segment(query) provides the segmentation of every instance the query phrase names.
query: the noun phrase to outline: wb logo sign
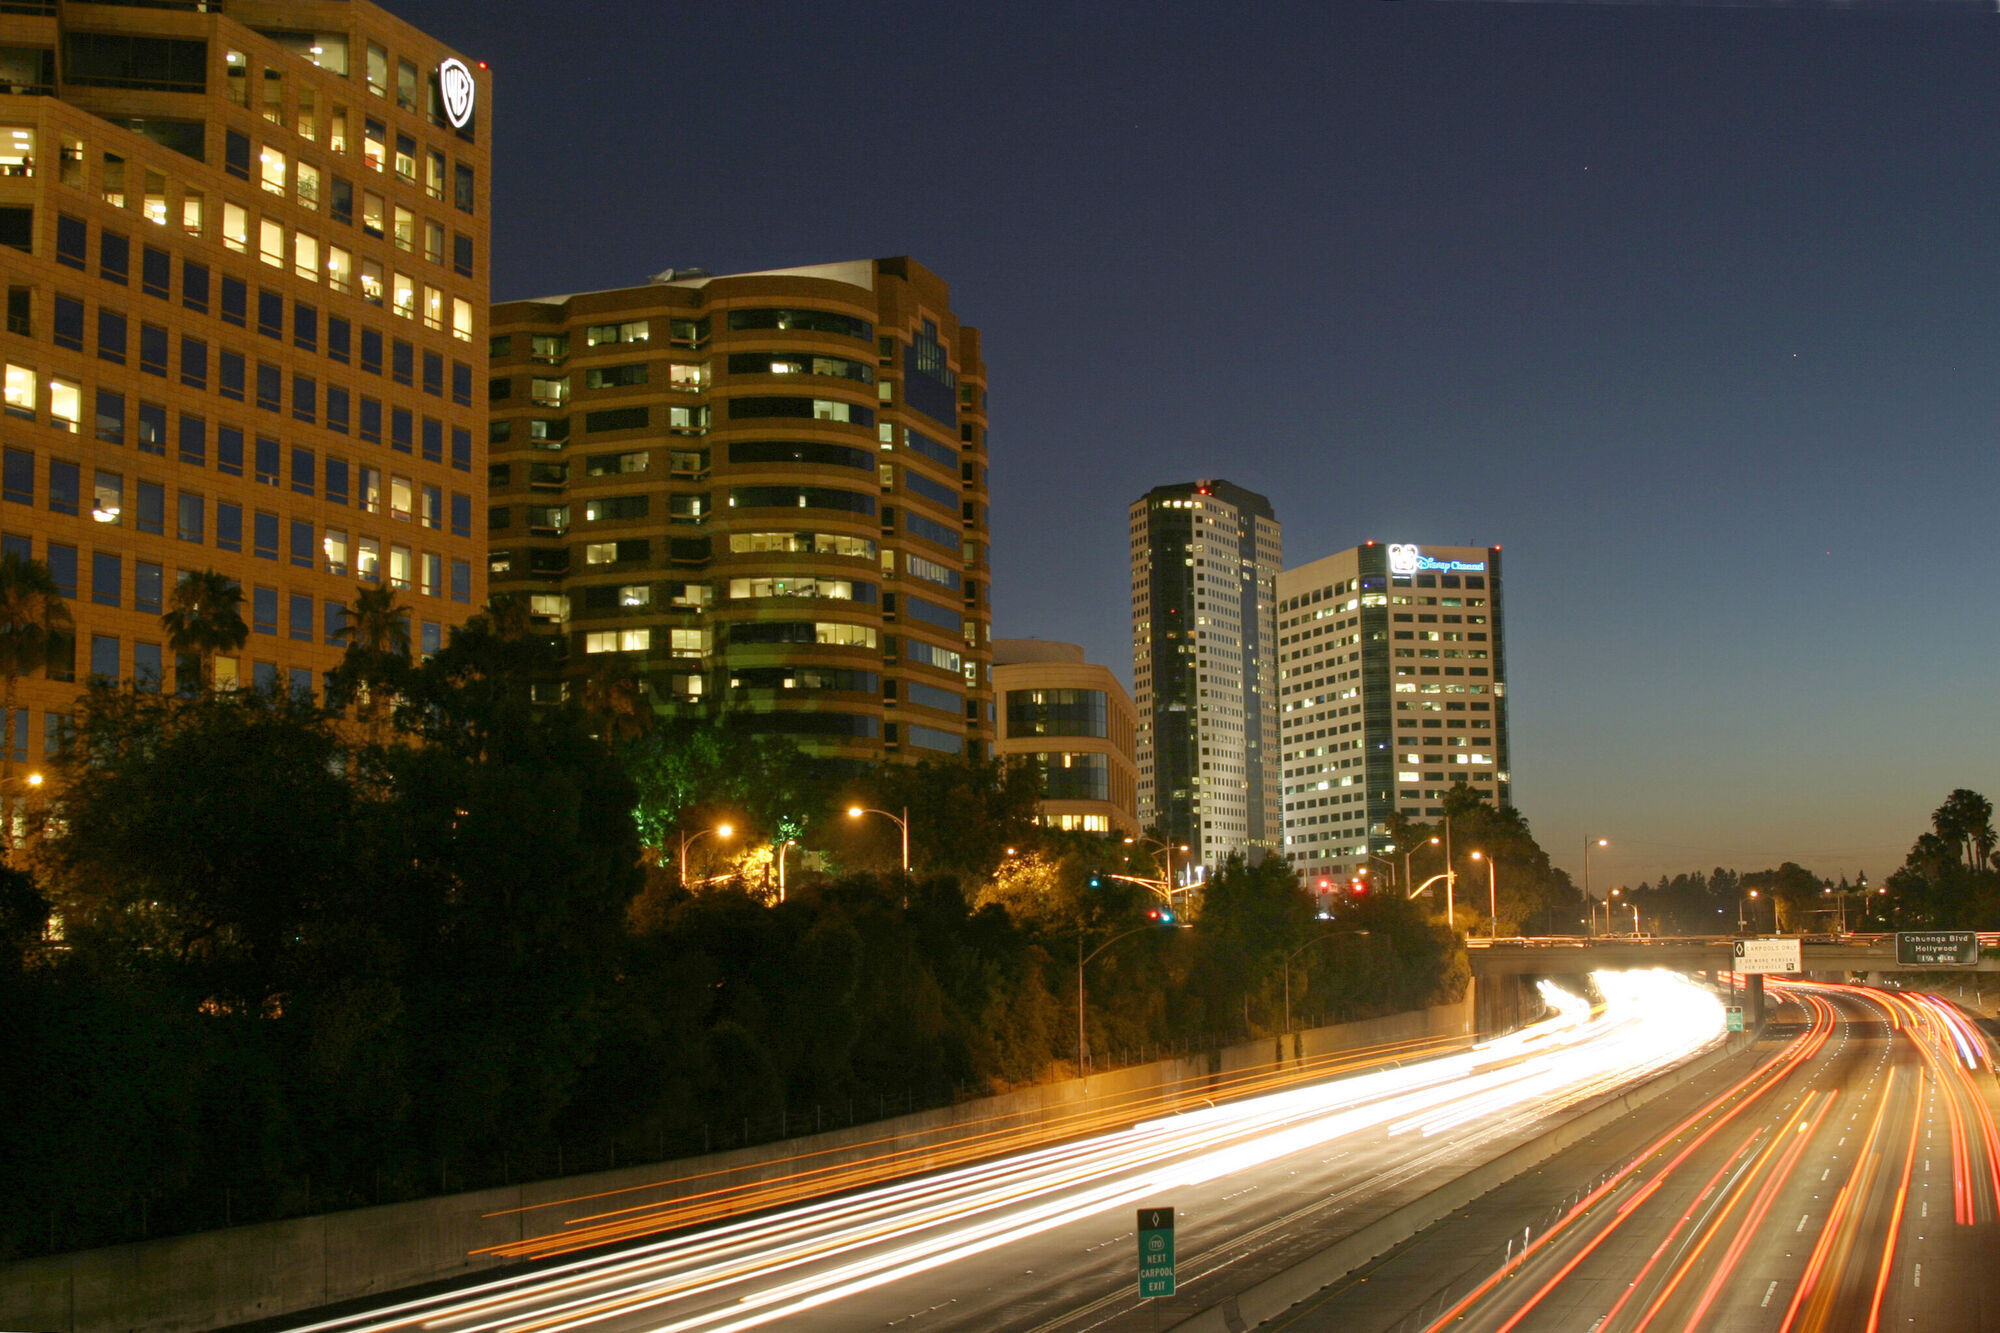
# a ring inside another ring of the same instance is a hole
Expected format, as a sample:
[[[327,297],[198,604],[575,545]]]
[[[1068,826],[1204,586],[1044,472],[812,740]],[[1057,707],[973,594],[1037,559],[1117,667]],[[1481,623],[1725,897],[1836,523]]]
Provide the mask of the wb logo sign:
[[[447,58],[439,67],[438,75],[441,98],[447,119],[454,128],[464,128],[472,116],[476,92],[476,84],[470,72],[464,64],[455,58]]]

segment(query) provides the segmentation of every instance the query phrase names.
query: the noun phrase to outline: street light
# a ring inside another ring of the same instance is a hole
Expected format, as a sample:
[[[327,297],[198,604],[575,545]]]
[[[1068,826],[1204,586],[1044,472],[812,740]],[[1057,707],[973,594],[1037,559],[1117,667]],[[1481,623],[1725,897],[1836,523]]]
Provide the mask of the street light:
[[[1415,851],[1425,844],[1419,844],[1418,847],[1413,847],[1406,851],[1403,857],[1403,877],[1399,883],[1406,884],[1410,881],[1410,861]],[[1438,845],[1441,839],[1434,835],[1427,839],[1427,845]],[[1415,897],[1411,893],[1408,897]]]
[[[1759,890],[1753,889],[1739,899],[1739,933],[1748,933],[1748,927],[1745,920],[1744,908],[1750,901],[1759,897]]]
[[[1640,916],[1637,904],[1628,900],[1625,905],[1633,912],[1634,929],[1633,934],[1636,939],[1640,934]],[[1614,888],[1611,892],[1611,896],[1622,896],[1622,888]],[[1610,927],[1610,905],[1607,901],[1607,932]]]
[[[778,846],[777,852],[779,900],[782,904],[786,899],[786,855],[790,847],[798,844],[796,839],[787,839]]]
[[[701,837],[713,834],[725,840],[734,834],[732,825],[724,823],[710,829],[699,830],[691,836],[685,831],[680,831],[679,860],[680,882],[682,886],[686,887],[688,880],[687,856],[689,847]]]
[[[890,819],[898,825],[901,833],[902,872],[906,877],[909,873],[909,840],[908,807],[904,807],[901,817],[884,810],[854,806],[849,808],[847,813],[850,818],[858,818],[865,814],[874,813]]]
[[[1489,874],[1489,940],[1497,938],[1497,894],[1495,884],[1496,867],[1494,859],[1486,856],[1481,850],[1475,850],[1470,853],[1471,859],[1485,861]]]
[[[1316,937],[1290,952],[1284,961],[1285,1032],[1290,1033],[1292,1029],[1289,978],[1291,961],[1306,949],[1325,942],[1330,939],[1353,935],[1370,935],[1369,929],[1335,931]]]
[[[1594,902],[1589,891],[1589,860],[1590,850],[1593,844],[1599,847],[1608,846],[1608,840],[1601,838],[1592,839],[1586,835],[1583,845],[1583,893],[1587,907],[1586,938],[1590,934],[1594,921]]]
[[[1083,953],[1084,933],[1079,929],[1077,975],[1077,1038],[1076,1049],[1077,1071],[1079,1078],[1087,1077],[1084,1065],[1085,1053],[1085,1003],[1084,966],[1114,944],[1137,933],[1160,929],[1158,923],[1150,923],[1126,931],[1105,941],[1087,955]]]
[[[1165,870],[1164,881],[1166,888],[1165,894],[1167,901],[1171,906],[1176,885],[1173,872],[1172,857],[1175,850],[1186,852],[1190,850],[1187,843],[1178,844],[1144,835],[1130,836],[1123,837],[1124,844],[1131,845],[1142,842],[1163,849],[1165,861]]]

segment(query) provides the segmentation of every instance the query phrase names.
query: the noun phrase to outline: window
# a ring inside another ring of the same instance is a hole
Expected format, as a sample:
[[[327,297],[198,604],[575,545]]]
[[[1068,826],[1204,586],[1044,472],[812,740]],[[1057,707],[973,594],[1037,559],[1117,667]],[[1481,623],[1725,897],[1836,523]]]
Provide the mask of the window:
[[[288,193],[288,161],[285,154],[271,145],[263,145],[259,154],[261,188],[282,197]]]
[[[322,544],[322,548],[326,562],[327,572],[336,576],[345,576],[347,572],[348,544],[345,529],[326,529]]]
[[[380,331],[372,328],[364,327],[361,332],[361,367],[364,372],[379,375],[383,372],[384,341]]]
[[[205,265],[184,260],[182,267],[182,298],[184,307],[198,313],[207,313],[209,308],[210,272]]]
[[[59,592],[65,597],[76,598],[78,590],[78,553],[75,547],[67,544],[49,543],[46,547],[46,564]]]
[[[427,486],[422,487],[420,517],[424,527],[441,530],[443,525],[443,493],[441,487]]]
[[[472,168],[462,163],[454,163],[454,204],[461,212],[472,213],[475,207],[475,191],[474,172]]]
[[[284,303],[282,293],[259,287],[258,296],[258,332],[263,336],[281,340],[284,335]]]
[[[241,353],[225,348],[218,353],[218,390],[223,397],[239,402],[245,401],[246,392],[246,359]]]
[[[140,368],[142,372],[164,377],[167,373],[169,338],[167,330],[163,327],[142,323],[140,337]]]
[[[218,426],[216,438],[217,442],[217,470],[222,473],[237,476],[243,475],[244,463],[244,437],[240,428],[224,424]]]
[[[97,470],[94,475],[92,517],[95,522],[115,526],[122,525],[123,497],[123,477],[120,473]]]
[[[120,673],[120,654],[119,641],[115,636],[93,635],[91,640],[90,675],[107,680],[116,680]]]
[[[442,200],[445,194],[446,170],[446,156],[442,153],[431,149],[427,154],[425,183],[426,193],[432,198]]]
[[[436,418],[426,417],[422,420],[421,455],[426,461],[441,462],[443,458],[443,423]]]
[[[127,355],[128,325],[124,315],[107,307],[100,307],[98,314],[97,341],[97,356],[101,360],[120,365],[126,364]]]
[[[52,327],[54,341],[59,346],[79,351],[83,350],[85,318],[83,302],[79,299],[58,294],[54,297]]]
[[[379,514],[382,508],[381,474],[378,468],[363,465],[359,470],[359,475],[361,506],[366,513]]]
[[[239,327],[247,327],[248,287],[243,280],[224,275],[221,280],[220,314],[224,321]]]
[[[48,507],[52,512],[75,516],[79,511],[80,469],[78,464],[63,460],[50,460],[49,470]]]
[[[182,491],[178,496],[177,517],[177,533],[179,540],[199,544],[205,542],[205,519],[206,507],[204,497]]]
[[[314,599],[308,594],[292,593],[288,600],[288,636],[295,641],[311,642],[315,635]]]
[[[292,383],[293,415],[296,420],[311,423],[317,419],[317,383],[312,377],[294,373]]]
[[[442,355],[427,350],[422,357],[422,391],[428,395],[442,397],[443,391],[444,365]]]
[[[355,550],[355,576],[369,582],[380,582],[380,545],[378,539],[368,536],[362,536],[357,539]]]
[[[179,416],[178,444],[180,461],[193,466],[206,466],[206,422],[202,417],[184,413]]]
[[[648,382],[648,366],[643,361],[618,365],[591,368],[586,371],[586,388],[599,389],[643,385]]]
[[[315,454],[311,449],[294,445],[291,451],[291,489],[296,493],[311,497],[315,492]]]
[[[408,182],[414,183],[416,179],[416,151],[414,138],[399,133],[396,137],[394,147],[393,169],[398,178]]]
[[[238,552],[242,551],[243,531],[242,507],[234,502],[218,501],[216,507],[217,548],[227,551]]]
[[[276,514],[258,510],[253,517],[253,555],[257,558],[277,560],[279,534],[279,522]]]
[[[474,245],[471,237],[463,233],[453,233],[453,267],[455,272],[463,276],[474,276]]]
[[[161,611],[163,602],[164,570],[162,565],[141,560],[134,563],[134,610],[156,614]]]
[[[413,414],[408,408],[395,407],[391,412],[391,448],[397,452],[408,454],[413,451]]]
[[[100,233],[100,276],[106,280],[122,285],[126,284],[129,276],[130,246],[129,238],[123,234],[105,230]]]
[[[170,295],[171,256],[168,252],[146,245],[142,250],[142,291],[147,295],[165,299]]]
[[[372,171],[383,172],[386,167],[387,152],[385,127],[383,123],[372,118],[365,118],[364,123],[364,139],[362,150],[365,163]],[[379,227],[374,234],[381,235]]]
[[[454,492],[451,496],[450,521],[451,532],[457,536],[470,536],[472,524],[471,497],[464,493]]]
[[[274,486],[280,485],[280,442],[274,438],[259,436],[255,444],[255,479],[258,483]]]
[[[253,589],[251,600],[252,606],[251,629],[256,634],[276,636],[278,625],[278,591],[274,588],[258,586]]]
[[[392,340],[391,349],[391,377],[396,383],[407,386],[412,385],[414,378],[414,347],[403,340]]]
[[[122,446],[125,441],[125,400],[122,394],[107,389],[98,389],[96,397],[96,436],[99,441]]]
[[[81,219],[59,214],[57,218],[56,241],[56,256],[58,263],[80,270],[85,269],[87,262],[87,223]]]
[[[181,384],[192,388],[206,389],[208,381],[208,348],[205,341],[184,335],[181,340]]]
[[[29,367],[8,363],[5,367],[4,392],[4,404],[7,415],[33,420],[36,414],[39,391],[38,373]]]
[[[240,253],[248,252],[248,213],[242,206],[225,201],[223,205],[223,241],[227,248]]]
[[[167,419],[165,406],[140,401],[137,412],[137,447],[142,452],[163,456],[166,452]]]
[[[427,552],[422,557],[420,590],[424,595],[435,597],[444,595],[444,568],[442,556]]]
[[[401,589],[409,589],[413,582],[412,553],[409,547],[393,544],[390,549],[389,570],[389,583],[392,588]]]
[[[380,443],[382,434],[382,406],[379,400],[364,395],[361,399],[359,423],[357,433],[362,440],[373,443]]]
[[[80,384],[60,378],[51,378],[50,383],[50,412],[51,426],[73,434],[78,431],[81,415],[82,390]]]
[[[452,365],[452,388],[451,395],[455,404],[472,406],[473,380],[473,372],[470,364],[454,361]]]
[[[122,559],[119,554],[108,552],[94,552],[92,558],[92,601],[96,604],[114,607],[122,606]]]
[[[324,476],[325,499],[330,503],[346,506],[349,498],[349,466],[346,460],[329,456],[325,461]]]
[[[343,364],[350,363],[351,326],[348,320],[344,318],[328,316],[326,329],[327,355],[330,360]]]
[[[281,369],[276,364],[259,362],[257,367],[256,396],[256,405],[261,409],[273,412],[281,412],[283,382]]]

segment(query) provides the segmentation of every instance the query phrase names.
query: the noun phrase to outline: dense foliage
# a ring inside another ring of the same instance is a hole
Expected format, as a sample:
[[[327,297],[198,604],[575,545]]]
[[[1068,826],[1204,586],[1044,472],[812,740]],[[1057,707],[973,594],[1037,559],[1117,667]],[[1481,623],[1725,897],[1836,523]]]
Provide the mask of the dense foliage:
[[[863,774],[819,771],[794,751],[714,723],[611,725],[588,705],[535,706],[529,692],[546,650],[499,614],[475,619],[435,658],[413,665],[390,605],[353,635],[331,709],[287,696],[197,689],[184,698],[102,686],[89,696],[51,791],[60,790],[0,878],[0,1255],[27,1253],[345,1206],[597,1164],[607,1143],[633,1156],[747,1135],[751,1120],[798,1124],[1068,1075],[1076,1058],[1079,958],[1092,1063],[1243,1039],[1298,1024],[1372,1015],[1451,998],[1464,986],[1464,955],[1424,911],[1388,894],[1324,920],[1283,861],[1231,862],[1212,878],[1191,922],[1158,923],[1159,874],[1145,847],[1035,829],[1033,788],[1017,768],[954,759]],[[730,843],[679,881],[679,836],[733,820]],[[779,902],[761,854],[793,841],[788,891]],[[895,820],[908,818],[913,875],[904,877]]]

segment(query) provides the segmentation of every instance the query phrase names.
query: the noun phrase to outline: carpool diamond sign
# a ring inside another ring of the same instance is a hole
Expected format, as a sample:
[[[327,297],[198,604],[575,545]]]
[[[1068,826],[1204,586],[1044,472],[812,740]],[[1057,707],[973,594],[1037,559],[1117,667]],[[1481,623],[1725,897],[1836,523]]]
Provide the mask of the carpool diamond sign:
[[[1140,1298],[1170,1297],[1175,1291],[1175,1212],[1171,1207],[1139,1209],[1137,1226]]]

